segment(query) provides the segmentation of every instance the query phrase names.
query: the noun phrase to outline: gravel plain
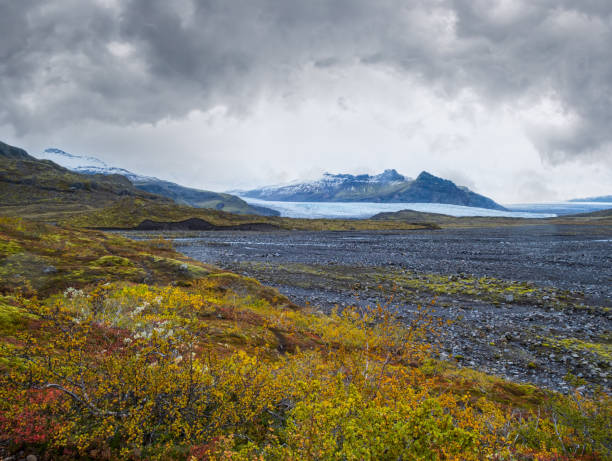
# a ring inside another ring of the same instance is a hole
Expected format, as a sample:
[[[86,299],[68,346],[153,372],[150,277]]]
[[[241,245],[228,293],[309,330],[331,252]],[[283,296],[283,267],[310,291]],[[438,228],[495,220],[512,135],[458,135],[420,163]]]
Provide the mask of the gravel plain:
[[[589,387],[601,386],[609,391],[612,383],[612,228],[600,226],[507,226],[509,227],[395,232],[229,232],[165,233],[164,237],[173,239],[178,250],[193,258],[254,277],[266,284],[273,286],[299,304],[308,304],[327,313],[335,306],[383,302],[393,294],[393,308],[409,323],[418,307],[436,300],[434,316],[453,321],[442,332],[442,345],[438,355],[443,359],[522,382],[530,382],[556,390],[567,391],[566,375],[570,373],[584,379]],[[131,237],[144,238],[151,234],[130,233]]]

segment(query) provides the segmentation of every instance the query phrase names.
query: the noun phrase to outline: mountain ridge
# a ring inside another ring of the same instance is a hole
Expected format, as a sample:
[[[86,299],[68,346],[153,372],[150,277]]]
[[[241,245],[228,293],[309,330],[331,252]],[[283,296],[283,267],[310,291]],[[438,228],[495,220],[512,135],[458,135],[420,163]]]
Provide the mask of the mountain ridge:
[[[53,161],[74,172],[89,175],[99,174],[104,175],[119,175],[125,177],[137,188],[146,192],[166,197],[179,204],[202,208],[216,209],[239,214],[251,214],[267,216],[279,216],[278,212],[261,206],[251,205],[234,195],[187,187],[151,176],[140,175],[125,169],[109,165],[105,162],[95,157],[77,155],[69,153],[57,148],[49,148],[40,154],[40,158]]]
[[[0,156],[10,159],[15,160],[19,159],[23,160],[27,160],[31,157],[24,149],[9,145],[1,141],[0,142]]]
[[[150,202],[172,204],[169,199],[135,188],[128,179],[120,175],[85,175],[71,171],[49,160],[40,160],[32,156],[22,149],[0,142],[0,205],[8,210],[13,209],[35,208],[37,213],[42,215],[57,210],[68,213],[102,207],[127,197]]]
[[[388,169],[377,175],[367,175],[335,174],[325,173],[321,179],[315,181],[292,184],[281,186],[270,186],[244,191],[235,192],[244,197],[272,201],[301,202],[370,202],[393,203],[442,203],[500,210],[507,210],[491,199],[470,190],[466,187],[456,185],[451,181],[431,174],[425,171],[421,172],[416,179],[410,179],[400,174],[394,169]]]
[[[609,195],[605,196],[590,197],[584,198],[578,198],[569,200],[569,202],[579,203],[584,202],[597,202],[608,203],[612,203],[612,195]]]

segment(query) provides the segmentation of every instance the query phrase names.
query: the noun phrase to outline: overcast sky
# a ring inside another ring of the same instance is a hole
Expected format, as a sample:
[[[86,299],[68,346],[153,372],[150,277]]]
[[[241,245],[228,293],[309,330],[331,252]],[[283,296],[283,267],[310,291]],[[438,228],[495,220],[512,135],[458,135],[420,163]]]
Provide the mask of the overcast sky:
[[[121,167],[202,188],[224,190],[315,178],[323,172],[376,173],[390,167],[414,178],[422,169],[448,178],[504,203],[555,200],[612,193],[612,1],[606,0],[34,0],[0,0],[0,139],[35,153],[52,146],[74,153],[92,155]]]

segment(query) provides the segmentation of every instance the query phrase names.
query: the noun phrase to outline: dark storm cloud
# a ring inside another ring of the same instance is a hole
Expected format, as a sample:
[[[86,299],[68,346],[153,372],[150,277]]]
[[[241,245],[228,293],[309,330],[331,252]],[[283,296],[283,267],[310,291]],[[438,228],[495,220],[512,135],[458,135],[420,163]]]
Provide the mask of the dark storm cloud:
[[[609,45],[612,41],[612,3],[606,0],[524,2],[522,7],[496,17],[489,14],[484,2],[465,0],[456,0],[452,3],[458,17],[457,32],[458,42],[472,42],[481,48],[482,52],[459,56],[465,60],[463,67],[482,92],[492,99],[498,95],[502,98],[524,97],[535,100],[548,93],[559,99],[563,109],[576,120],[572,127],[548,128],[545,123],[530,130],[532,139],[540,150],[554,160],[567,155],[590,152],[610,143],[612,138],[612,52]]]
[[[0,98],[0,123],[12,125],[20,133],[49,130],[86,120],[97,120],[113,124],[154,123],[165,118],[180,117],[192,110],[223,104],[237,112],[247,110],[253,99],[290,88],[293,79],[310,66],[322,71],[343,65],[383,66],[415,76],[450,99],[464,88],[475,91],[486,105],[519,104],[522,109],[537,105],[545,96],[557,102],[573,122],[570,127],[546,124],[547,120],[529,124],[528,133],[542,154],[554,159],[596,151],[612,143],[612,3],[608,0],[551,0],[529,1],[440,0],[436,1],[368,0],[147,0],[103,1],[57,0],[46,2],[30,0],[0,0]]]

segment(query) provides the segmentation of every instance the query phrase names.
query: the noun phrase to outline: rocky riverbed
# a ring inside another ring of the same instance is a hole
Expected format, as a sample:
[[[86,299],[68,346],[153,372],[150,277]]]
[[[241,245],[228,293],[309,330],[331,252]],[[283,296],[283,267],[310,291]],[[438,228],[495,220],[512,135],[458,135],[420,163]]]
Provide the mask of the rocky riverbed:
[[[371,305],[392,299],[391,305],[406,322],[412,322],[419,306],[430,306],[432,316],[452,322],[442,328],[440,357],[468,367],[562,391],[568,390],[567,373],[582,378],[589,387],[601,386],[609,391],[612,383],[612,229],[599,226],[524,226],[477,229],[447,229],[434,231],[380,232],[208,232],[164,235],[174,239],[176,248],[191,257],[251,276],[278,289],[299,304],[308,304],[324,311],[352,304]]]

